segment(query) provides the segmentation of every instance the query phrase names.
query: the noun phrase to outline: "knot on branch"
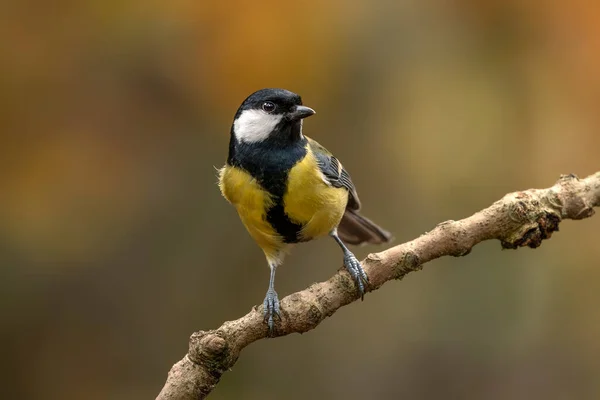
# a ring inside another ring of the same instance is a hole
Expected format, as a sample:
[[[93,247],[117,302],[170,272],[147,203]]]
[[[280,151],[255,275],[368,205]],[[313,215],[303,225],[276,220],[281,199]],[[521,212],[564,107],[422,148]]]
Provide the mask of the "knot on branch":
[[[508,204],[507,214],[513,229],[507,232],[501,240],[502,249],[515,249],[519,247],[526,247],[535,248],[539,247],[544,239],[550,238],[553,232],[558,231],[562,212],[563,202],[555,191],[550,189],[544,191],[532,190],[525,192],[518,192],[514,194],[514,200]],[[560,179],[577,179],[570,177],[564,177]]]
[[[223,336],[223,332],[218,331],[200,331],[193,334],[190,338],[188,356],[194,363],[204,366],[211,375],[220,376],[224,371],[228,369],[230,364],[234,364],[229,359],[230,352],[227,339]]]
[[[503,249],[515,249],[519,247],[525,247],[536,248],[540,246],[543,240],[551,237],[552,233],[559,230],[559,224],[561,220],[559,216],[552,212],[543,211],[534,222],[524,225],[525,229],[520,229],[505,239],[500,241]]]
[[[303,294],[299,292],[293,294],[289,296],[282,301],[282,307],[281,312],[286,322],[286,326],[282,333],[289,331],[303,333],[312,329],[328,316],[323,310],[323,294],[320,290],[319,285],[314,285],[309,288],[308,292]],[[334,310],[328,315],[333,314]]]
[[[401,279],[410,272],[418,270],[422,268],[421,262],[419,256],[413,251],[409,250],[404,253],[399,262],[394,266],[395,279]]]

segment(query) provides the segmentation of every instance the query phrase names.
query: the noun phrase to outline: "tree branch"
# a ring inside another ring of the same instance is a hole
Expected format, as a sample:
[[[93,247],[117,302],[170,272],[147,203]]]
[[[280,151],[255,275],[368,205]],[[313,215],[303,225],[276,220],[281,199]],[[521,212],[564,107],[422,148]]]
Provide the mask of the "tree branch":
[[[555,185],[547,189],[534,189],[508,194],[487,208],[459,221],[447,221],[439,224],[432,230],[411,241],[368,256],[363,262],[363,266],[369,277],[370,282],[369,291],[376,290],[389,280],[402,278],[410,272],[421,269],[424,263],[446,255],[457,256],[467,255],[475,245],[485,240],[498,239],[504,249],[514,249],[525,246],[536,248],[556,231],[562,218],[577,220],[593,216],[593,207],[600,207],[600,171],[584,179],[571,175],[562,176]],[[156,399],[203,399],[212,391],[223,373],[233,366],[244,348],[255,341],[267,337],[267,327],[263,320],[262,306],[255,306],[248,314],[234,321],[228,321],[216,330],[195,332],[190,338],[188,354],[171,368],[165,385]],[[359,299],[354,282],[344,269],[340,269],[333,277],[324,282],[314,284],[302,291],[290,295],[281,300],[281,322],[275,326],[275,336],[282,336],[297,332],[302,333],[311,330],[341,307]]]

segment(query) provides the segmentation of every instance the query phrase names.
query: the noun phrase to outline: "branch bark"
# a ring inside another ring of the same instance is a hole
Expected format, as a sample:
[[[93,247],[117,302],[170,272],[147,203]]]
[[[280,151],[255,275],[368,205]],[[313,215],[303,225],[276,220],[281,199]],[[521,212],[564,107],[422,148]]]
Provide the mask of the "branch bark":
[[[584,179],[571,174],[562,176],[554,186],[546,189],[533,189],[508,194],[487,208],[459,221],[448,221],[440,223],[432,230],[409,242],[401,244],[379,253],[371,254],[362,262],[370,281],[369,291],[376,290],[389,280],[402,278],[410,272],[421,269],[426,262],[448,255],[457,257],[467,255],[476,244],[489,239],[499,239],[503,249],[514,249],[525,246],[536,248],[556,231],[562,219],[577,220],[593,216],[595,207],[600,206],[600,171]],[[234,321],[228,321],[215,330],[196,332],[191,336],[187,355],[172,367],[165,384],[157,399],[203,399],[214,389],[222,374],[233,366],[244,348],[255,341],[267,337],[267,327],[263,321],[262,306],[255,306],[248,314]],[[302,291],[290,295],[281,300],[281,321],[276,325],[275,336],[306,332],[318,326],[321,321],[332,315],[341,307],[355,301],[359,298],[353,281],[345,269],[341,269],[327,281],[314,284]]]

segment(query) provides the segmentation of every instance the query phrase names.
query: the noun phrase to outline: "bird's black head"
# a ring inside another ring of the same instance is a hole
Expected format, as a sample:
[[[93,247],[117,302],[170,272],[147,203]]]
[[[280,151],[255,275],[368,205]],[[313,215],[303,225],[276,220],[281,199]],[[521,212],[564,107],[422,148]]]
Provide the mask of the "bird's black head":
[[[235,116],[231,131],[232,139],[244,143],[255,143],[269,140],[279,144],[292,143],[303,138],[302,133],[302,119],[314,115],[316,111],[302,105],[301,97],[295,93],[282,89],[262,89],[252,94],[246,98],[239,108]]]

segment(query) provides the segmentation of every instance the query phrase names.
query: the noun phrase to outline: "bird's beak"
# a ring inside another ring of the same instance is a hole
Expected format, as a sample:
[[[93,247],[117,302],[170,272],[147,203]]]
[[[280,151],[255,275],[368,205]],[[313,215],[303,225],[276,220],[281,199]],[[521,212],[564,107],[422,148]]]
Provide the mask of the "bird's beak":
[[[296,109],[292,112],[289,115],[290,120],[300,120],[304,118],[306,118],[315,114],[316,112],[311,108],[304,106],[298,105],[300,106],[296,106]]]

